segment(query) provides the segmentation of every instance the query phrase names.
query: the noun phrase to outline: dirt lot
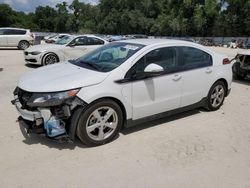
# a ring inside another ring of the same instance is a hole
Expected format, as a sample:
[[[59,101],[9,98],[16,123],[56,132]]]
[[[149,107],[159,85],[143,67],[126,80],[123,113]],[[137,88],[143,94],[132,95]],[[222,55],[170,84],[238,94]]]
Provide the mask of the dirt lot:
[[[222,108],[215,112],[208,112],[201,110],[196,110],[169,118],[142,125],[129,129],[123,130],[118,139],[111,143],[100,147],[87,148],[79,142],[72,144],[59,144],[38,136],[24,137],[21,132],[17,120],[18,115],[14,107],[10,103],[13,97],[12,93],[21,75],[35,68],[25,66],[21,50],[2,50],[0,52],[0,68],[4,68],[0,73],[0,124],[1,128],[0,143],[0,187],[6,188],[11,187],[78,187],[121,188],[126,187],[179,188],[250,188],[250,82],[233,82],[231,95],[226,100]],[[237,50],[216,48],[216,50],[226,53],[233,57]]]

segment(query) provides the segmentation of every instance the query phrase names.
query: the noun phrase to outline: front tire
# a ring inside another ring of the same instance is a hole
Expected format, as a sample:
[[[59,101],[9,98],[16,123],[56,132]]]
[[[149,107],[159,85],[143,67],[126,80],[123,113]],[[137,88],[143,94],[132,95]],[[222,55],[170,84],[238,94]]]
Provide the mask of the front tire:
[[[43,66],[57,63],[58,61],[59,63],[59,59],[57,55],[53,53],[47,53],[49,54],[45,54],[45,55],[42,59],[42,64]]]
[[[123,122],[123,117],[121,109],[118,104],[111,100],[100,100],[96,102],[95,102],[91,105],[85,110],[82,113],[79,119],[76,132],[79,139],[85,144],[89,146],[95,146],[102,145],[111,141],[117,136],[122,126]]]
[[[27,49],[30,45],[28,41],[20,41],[18,45],[18,49],[23,50]]]
[[[207,97],[207,107],[209,111],[215,111],[219,109],[222,105],[224,101],[226,94],[226,87],[223,81],[217,81],[211,88]]]

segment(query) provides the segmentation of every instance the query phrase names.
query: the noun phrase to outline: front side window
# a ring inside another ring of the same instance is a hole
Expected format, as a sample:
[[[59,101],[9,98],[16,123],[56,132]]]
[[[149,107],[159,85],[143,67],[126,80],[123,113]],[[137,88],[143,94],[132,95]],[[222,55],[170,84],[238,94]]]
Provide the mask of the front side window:
[[[78,66],[102,72],[107,72],[111,71],[119,66],[123,63],[142,48],[144,47],[144,45],[121,42],[121,43],[115,42],[117,43],[111,43],[97,49],[93,51],[74,61],[69,61],[72,63]]]
[[[86,37],[79,37],[75,39],[71,42],[76,46],[81,46],[86,45]]]
[[[191,47],[180,47],[182,52],[182,60],[181,65],[183,69],[190,69],[199,68],[203,67],[212,66],[212,59],[211,55],[199,49]]]
[[[56,41],[55,44],[62,45],[68,44],[72,39],[73,41],[73,37],[71,36],[65,36],[61,39]]]
[[[164,71],[164,73],[169,73],[173,72],[177,70],[177,56],[175,47],[166,47],[162,48],[159,48],[152,51],[147,54],[140,59],[129,71],[125,77],[127,78],[132,76],[132,77],[136,75],[140,77],[144,74],[144,69],[150,64],[156,64],[162,67]]]

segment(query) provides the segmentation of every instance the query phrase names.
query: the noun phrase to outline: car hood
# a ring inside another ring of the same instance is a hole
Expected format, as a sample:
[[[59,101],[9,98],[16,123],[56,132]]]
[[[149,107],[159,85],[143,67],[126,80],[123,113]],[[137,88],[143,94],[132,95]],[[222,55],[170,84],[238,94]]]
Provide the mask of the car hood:
[[[46,51],[52,49],[61,49],[65,47],[65,45],[48,44],[47,44],[43,44],[45,45],[36,45],[32,46],[25,50],[25,51],[30,52],[39,51],[41,52]]]
[[[63,91],[78,88],[94,85],[98,84],[105,80],[105,78],[111,73],[104,73],[91,70],[84,68],[79,67],[68,62],[64,62],[66,63],[62,63],[51,65],[37,69],[28,73],[21,78],[18,84],[18,87],[26,91],[33,92],[52,92]]]

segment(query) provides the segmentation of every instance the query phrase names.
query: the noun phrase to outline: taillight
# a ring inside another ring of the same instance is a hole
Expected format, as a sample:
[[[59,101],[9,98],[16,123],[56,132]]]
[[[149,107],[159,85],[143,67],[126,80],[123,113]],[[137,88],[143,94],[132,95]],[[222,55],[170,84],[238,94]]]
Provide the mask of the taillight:
[[[230,64],[231,63],[229,59],[228,58],[224,58],[226,59],[223,59],[223,65]]]

